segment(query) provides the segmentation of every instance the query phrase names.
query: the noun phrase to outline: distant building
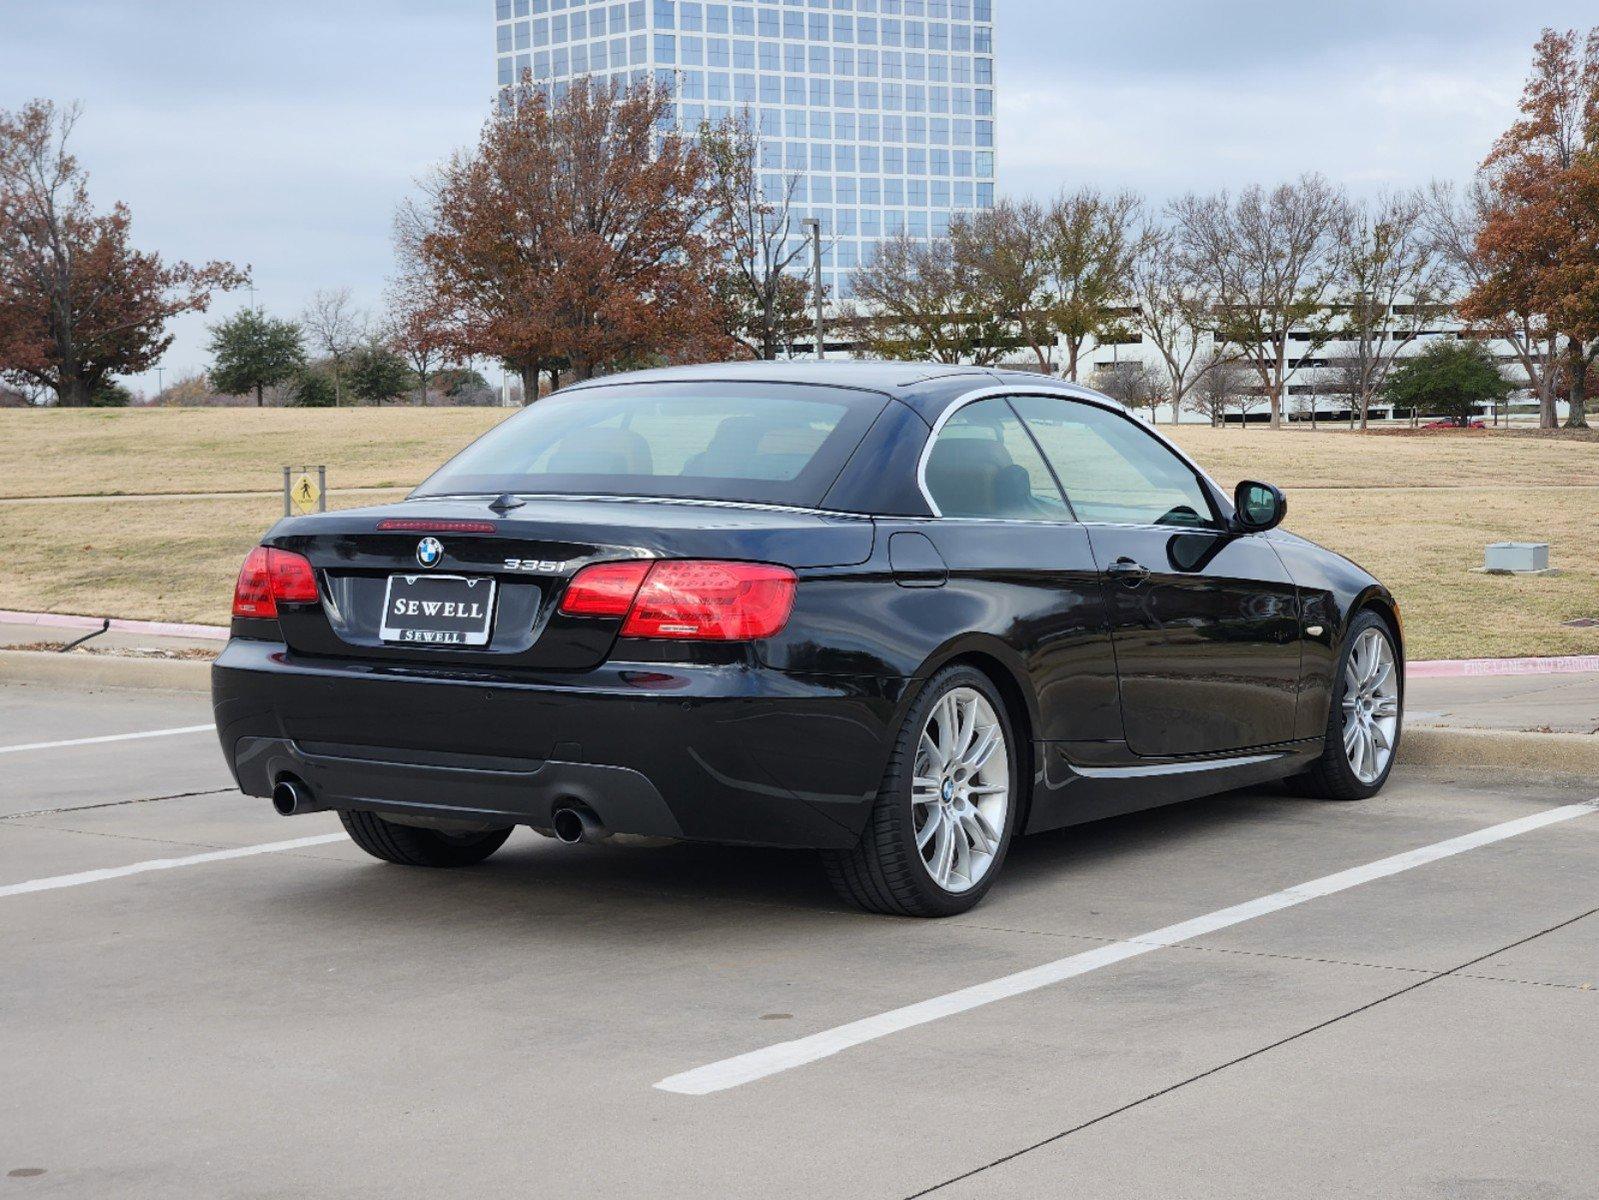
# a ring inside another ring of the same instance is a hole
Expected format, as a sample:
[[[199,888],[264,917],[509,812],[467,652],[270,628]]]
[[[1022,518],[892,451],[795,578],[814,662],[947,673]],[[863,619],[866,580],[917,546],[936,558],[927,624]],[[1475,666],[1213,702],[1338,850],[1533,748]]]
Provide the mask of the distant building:
[[[953,214],[993,206],[995,169],[995,84],[993,0],[762,0],[756,3],[705,3],[698,0],[495,0],[498,82],[504,87],[529,72],[556,92],[578,75],[631,83],[652,79],[673,90],[677,123],[688,131],[747,109],[762,134],[763,183],[770,194],[781,194],[788,175],[801,175],[796,202],[801,216],[820,219],[828,247],[823,277],[835,298],[849,298],[849,271],[869,259],[880,239],[904,230],[917,237],[942,237]]]
[[[1317,345],[1319,336],[1303,329],[1289,331],[1289,363],[1293,371],[1288,380],[1283,405],[1284,418],[1293,421],[1328,420],[1348,419],[1351,409],[1347,363],[1358,351],[1350,341],[1336,339]],[[1091,345],[1082,355],[1079,367],[1079,380],[1089,386],[1104,386],[1114,371],[1142,363],[1163,380],[1167,376],[1159,353],[1136,333],[1119,340]],[[1500,365],[1502,373],[1517,389],[1509,398],[1510,415],[1520,419],[1537,412],[1538,401],[1512,344],[1500,339],[1484,339],[1484,343]],[[1450,316],[1428,321],[1399,351],[1399,362],[1421,352],[1440,339],[1474,338],[1464,323]],[[1265,421],[1270,414],[1262,388],[1252,382],[1249,386],[1261,399],[1245,413],[1235,410],[1227,415],[1227,421]],[[1392,418],[1392,406],[1378,398],[1371,403],[1371,419]],[[1411,330],[1407,314],[1401,314],[1394,327]],[[1183,420],[1197,421],[1208,419],[1196,413],[1184,413]],[[1563,420],[1567,408],[1563,401],[1556,406]],[[1161,409],[1161,420],[1169,419],[1169,404]],[[1484,419],[1496,415],[1484,412]]]

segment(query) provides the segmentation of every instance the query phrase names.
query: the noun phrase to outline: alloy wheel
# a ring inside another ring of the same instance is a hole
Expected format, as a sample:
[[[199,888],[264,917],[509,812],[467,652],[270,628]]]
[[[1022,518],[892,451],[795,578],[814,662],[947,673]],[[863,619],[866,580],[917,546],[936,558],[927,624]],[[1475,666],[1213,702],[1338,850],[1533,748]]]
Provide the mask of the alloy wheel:
[[[929,876],[940,887],[951,893],[965,892],[983,881],[1000,849],[1010,807],[1010,763],[1005,730],[993,705],[982,693],[971,687],[956,687],[938,699],[921,731],[911,792],[916,845]]]
[[[1392,644],[1380,629],[1368,628],[1359,634],[1346,663],[1343,702],[1343,739],[1346,756],[1352,772],[1364,785],[1376,782],[1386,770],[1392,757],[1397,736],[1400,709],[1398,676]]]

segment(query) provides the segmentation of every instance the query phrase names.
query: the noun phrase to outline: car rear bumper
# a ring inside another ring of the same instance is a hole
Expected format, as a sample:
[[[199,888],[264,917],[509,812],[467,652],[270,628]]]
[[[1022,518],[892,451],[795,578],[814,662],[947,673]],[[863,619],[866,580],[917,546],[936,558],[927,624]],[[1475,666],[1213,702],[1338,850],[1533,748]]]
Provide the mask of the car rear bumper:
[[[234,638],[212,668],[213,699],[220,742],[243,792],[266,797],[278,779],[291,774],[310,786],[320,806],[550,827],[553,809],[576,800],[588,806],[611,832],[788,846],[843,847],[856,841],[882,776],[902,681],[835,676],[803,676],[752,666],[611,663],[591,672],[555,674],[296,656],[281,643]]]

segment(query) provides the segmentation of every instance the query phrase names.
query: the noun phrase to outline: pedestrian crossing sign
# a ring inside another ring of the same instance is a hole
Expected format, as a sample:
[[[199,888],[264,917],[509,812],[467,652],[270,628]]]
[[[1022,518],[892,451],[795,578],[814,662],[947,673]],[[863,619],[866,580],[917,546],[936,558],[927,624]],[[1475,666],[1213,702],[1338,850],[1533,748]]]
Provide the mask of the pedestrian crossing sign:
[[[321,490],[308,471],[302,471],[291,486],[290,495],[294,514],[306,514],[316,510],[317,503],[321,495]]]

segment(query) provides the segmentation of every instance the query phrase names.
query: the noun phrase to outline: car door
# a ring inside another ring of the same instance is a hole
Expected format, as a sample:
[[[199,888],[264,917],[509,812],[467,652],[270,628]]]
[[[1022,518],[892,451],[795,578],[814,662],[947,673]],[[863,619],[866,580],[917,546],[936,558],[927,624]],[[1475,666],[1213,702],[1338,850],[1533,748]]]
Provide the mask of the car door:
[[[1300,622],[1295,584],[1264,535],[1231,533],[1195,469],[1148,429],[1127,415],[1090,401],[1036,395],[1014,397],[1013,405],[1043,450],[1079,520],[1085,524],[1100,572],[1118,671],[1125,738],[1134,755],[1158,757],[1222,753],[1293,740],[1301,664]]]
[[[1121,727],[1115,661],[1107,629],[1102,587],[1087,532],[1072,516],[1038,448],[1004,398],[997,396],[968,403],[941,422],[922,463],[922,481],[938,519],[915,526],[932,539],[949,575],[936,594],[940,628],[984,631],[999,637],[1022,658],[1037,700],[1040,722],[1034,737],[1047,742],[1119,742]]]

